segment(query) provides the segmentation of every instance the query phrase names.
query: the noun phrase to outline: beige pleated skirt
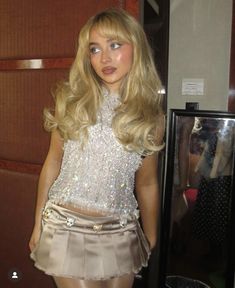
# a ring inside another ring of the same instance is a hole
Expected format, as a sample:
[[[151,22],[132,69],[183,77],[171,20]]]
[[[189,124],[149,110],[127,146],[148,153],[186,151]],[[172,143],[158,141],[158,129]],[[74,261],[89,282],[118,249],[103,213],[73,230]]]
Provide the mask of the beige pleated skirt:
[[[39,269],[52,276],[74,278],[89,280],[105,280],[131,273],[138,273],[142,267],[147,265],[150,254],[149,244],[139,224],[137,219],[127,222],[126,225],[120,225],[119,219],[111,216],[106,216],[96,217],[84,215],[54,204],[49,201],[46,206],[43,215],[43,226],[40,240],[30,255],[35,262],[35,266]]]

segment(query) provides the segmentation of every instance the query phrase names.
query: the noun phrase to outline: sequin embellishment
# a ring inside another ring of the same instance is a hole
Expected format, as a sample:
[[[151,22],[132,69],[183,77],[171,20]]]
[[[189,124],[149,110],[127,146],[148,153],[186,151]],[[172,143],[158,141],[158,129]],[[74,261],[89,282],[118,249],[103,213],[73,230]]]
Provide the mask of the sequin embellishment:
[[[103,104],[97,116],[97,123],[88,128],[89,136],[88,142],[82,151],[79,141],[70,140],[65,143],[64,148],[64,153],[61,170],[59,176],[52,186],[49,192],[49,199],[56,204],[70,204],[76,207],[94,211],[101,211],[105,213],[119,215],[132,215],[137,207],[137,202],[133,193],[134,187],[135,173],[141,163],[141,157],[138,153],[125,150],[123,146],[117,140],[112,129],[112,120],[115,113],[114,109],[120,102],[118,95],[105,95]]]

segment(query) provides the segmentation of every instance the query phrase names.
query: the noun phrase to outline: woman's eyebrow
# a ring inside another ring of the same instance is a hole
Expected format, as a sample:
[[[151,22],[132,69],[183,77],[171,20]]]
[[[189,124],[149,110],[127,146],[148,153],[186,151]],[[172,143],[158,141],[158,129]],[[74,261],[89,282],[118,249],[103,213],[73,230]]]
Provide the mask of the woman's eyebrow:
[[[115,40],[115,38],[109,38],[105,41],[108,43],[109,43]],[[97,42],[90,42],[89,45],[101,45]]]
[[[90,41],[89,46],[94,45],[99,45],[99,43],[95,42],[91,42]]]

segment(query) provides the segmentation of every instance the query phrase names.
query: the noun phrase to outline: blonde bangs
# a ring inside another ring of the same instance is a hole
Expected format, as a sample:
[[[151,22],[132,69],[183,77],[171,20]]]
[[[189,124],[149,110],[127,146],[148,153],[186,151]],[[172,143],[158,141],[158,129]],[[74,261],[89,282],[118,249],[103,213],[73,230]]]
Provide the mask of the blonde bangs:
[[[105,18],[98,19],[98,21],[93,24],[92,29],[96,29],[102,36],[108,38],[108,39],[112,39],[123,42],[130,43],[132,42],[132,38],[130,33],[120,19],[116,18],[115,18],[103,17]]]

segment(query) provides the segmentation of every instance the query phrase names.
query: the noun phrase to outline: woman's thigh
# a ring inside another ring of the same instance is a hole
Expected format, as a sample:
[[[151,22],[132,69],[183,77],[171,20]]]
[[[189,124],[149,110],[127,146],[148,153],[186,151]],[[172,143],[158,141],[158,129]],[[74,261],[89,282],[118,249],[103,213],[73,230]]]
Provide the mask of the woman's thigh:
[[[134,278],[134,274],[127,274],[123,276],[115,278],[105,281],[106,282],[106,286],[102,286],[102,288],[104,287],[107,288],[131,288],[133,286]]]
[[[101,281],[96,281],[84,280],[68,278],[58,277],[54,277],[54,280],[58,288],[101,288],[105,287],[101,285]]]
[[[123,276],[110,279],[110,280],[101,281],[83,280],[68,278],[58,277],[54,277],[55,282],[58,288],[131,288],[133,284],[134,278],[134,274],[128,274]]]

